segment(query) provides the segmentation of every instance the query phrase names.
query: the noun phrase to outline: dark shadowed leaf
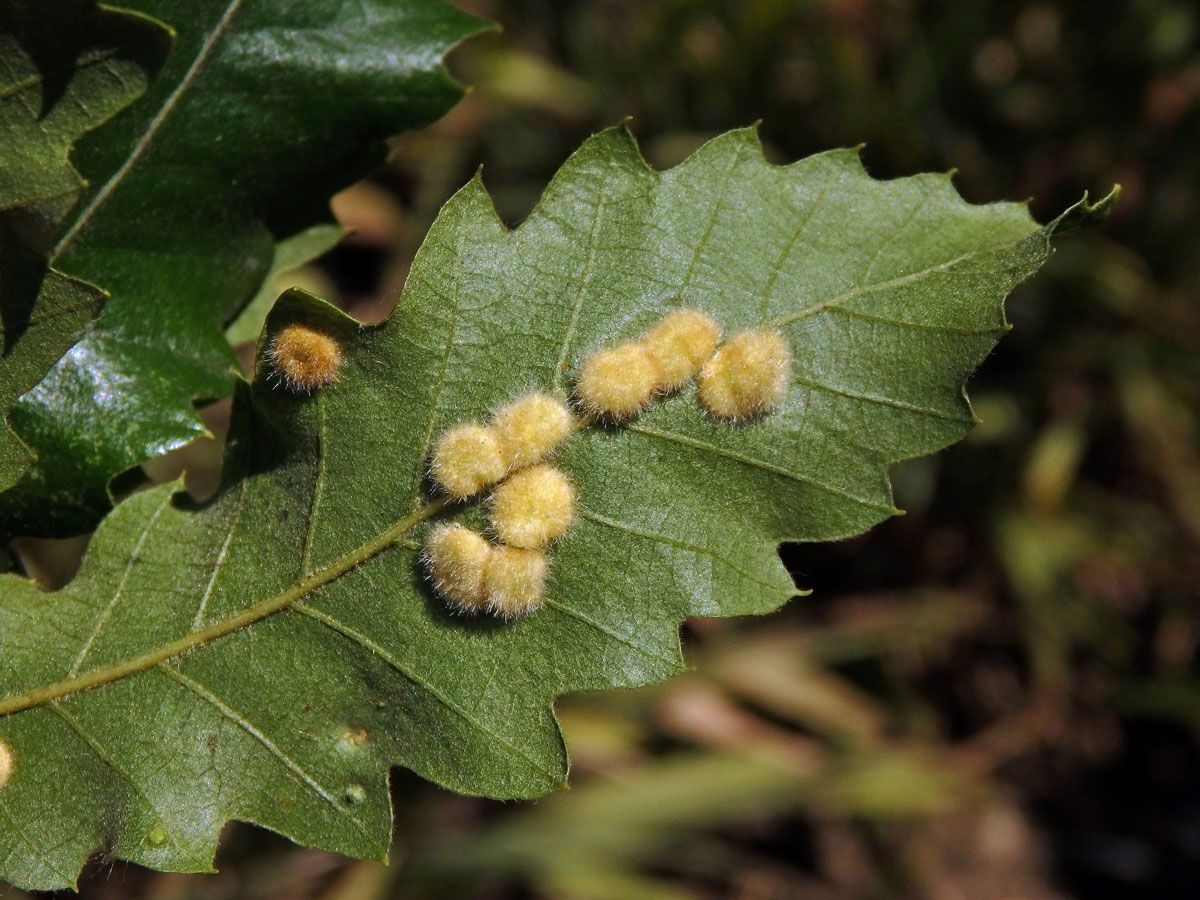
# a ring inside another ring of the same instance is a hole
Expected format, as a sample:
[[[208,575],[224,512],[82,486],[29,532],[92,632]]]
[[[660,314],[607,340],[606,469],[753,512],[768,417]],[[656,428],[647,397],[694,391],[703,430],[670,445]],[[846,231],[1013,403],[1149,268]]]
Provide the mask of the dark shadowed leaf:
[[[78,199],[86,184],[70,162],[70,151],[79,137],[103,124],[144,92],[170,47],[168,29],[140,15],[97,7],[93,0],[46,0],[36,3],[7,0],[0,3],[0,332],[0,416],[0,491],[13,485],[34,462],[34,454],[7,425],[7,414],[15,399],[38,383],[54,363],[77,341],[102,304],[104,293],[92,285],[52,270],[46,262],[54,233]]]
[[[203,434],[192,400],[230,392],[235,361],[222,327],[254,296],[273,260],[275,243],[329,220],[328,196],[360,177],[383,157],[385,136],[426,124],[444,113],[462,92],[443,69],[441,58],[457,41],[480,28],[479,21],[435,0],[243,0],[199,4],[182,0],[136,0],[129,5],[171,24],[177,32],[176,46],[150,93],[110,127],[80,145],[75,162],[91,183],[83,201],[55,240],[53,263],[62,271],[100,285],[112,295],[95,328],[14,410],[13,427],[40,455],[35,471],[0,500],[0,522],[9,534],[63,534],[89,530],[109,506],[108,481],[113,475]]]

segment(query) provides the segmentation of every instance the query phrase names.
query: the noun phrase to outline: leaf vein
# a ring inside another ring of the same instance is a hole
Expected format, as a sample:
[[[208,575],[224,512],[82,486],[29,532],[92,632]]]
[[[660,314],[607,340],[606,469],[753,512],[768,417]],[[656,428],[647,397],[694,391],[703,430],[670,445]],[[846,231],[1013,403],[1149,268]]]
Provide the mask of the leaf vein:
[[[952,269],[956,266],[981,254],[983,250],[972,250],[950,260],[910,273],[884,281],[866,285],[859,285],[829,300],[811,305],[794,314],[777,318],[770,327],[781,327],[826,311],[862,296],[915,282]]]
[[[891,228],[889,234],[881,241],[872,254],[858,281],[860,286],[867,283],[874,269],[886,249],[894,243],[912,224],[928,206],[934,196],[933,191],[927,191],[921,202],[915,204],[907,216],[899,223]]]
[[[599,193],[595,214],[588,238],[586,260],[580,276],[576,299],[564,336],[558,358],[551,376],[554,387],[560,387],[563,374],[566,368],[568,356],[588,290],[588,282],[595,263],[597,236],[607,203],[605,196],[607,190],[601,189]]]
[[[460,235],[456,255],[455,279],[453,297],[441,297],[452,302],[452,313],[449,328],[442,354],[440,369],[430,398],[429,412],[421,442],[421,449],[411,488],[412,500],[412,508],[416,509],[421,502],[420,486],[424,473],[424,464],[432,451],[433,431],[439,408],[440,399],[448,378],[450,358],[456,342],[458,321],[461,310],[461,286],[462,276],[461,265],[466,243],[466,234],[465,229]]]
[[[185,675],[176,668],[168,665],[164,662],[156,666],[175,681],[211,705],[221,714],[256,740],[310,790],[348,819],[361,831],[366,831],[364,825],[343,806],[318,782],[266,735],[244,716],[225,702],[203,684]]]
[[[709,548],[693,545],[668,536],[609,518],[587,509],[580,509],[580,516],[601,525],[625,532],[629,534],[672,546],[678,549],[706,556],[722,564],[738,575],[759,586],[771,590],[777,590],[778,586],[769,583],[752,574],[741,569],[728,560]]]
[[[402,676],[426,692],[449,711],[455,714],[470,726],[524,760],[540,773],[553,776],[554,772],[544,767],[522,749],[486,727],[456,702],[436,689],[432,684],[407,669],[402,662],[375,641],[336,618],[301,601],[297,601],[292,608],[297,612],[310,617],[377,656]]]
[[[228,531],[213,567],[212,572],[193,621],[192,629],[195,630],[201,627],[206,608],[219,573],[222,569],[243,511],[245,498],[247,491],[248,479],[242,478],[239,483],[239,491],[237,505],[233,515],[230,520]]]
[[[808,213],[799,224],[780,256],[772,268],[770,275],[763,289],[760,319],[765,319],[769,311],[771,298],[779,275],[801,238],[823,203],[831,188],[842,183],[843,177],[840,172],[837,179],[826,183],[812,204]]]
[[[839,305],[830,307],[829,311],[864,321],[908,329],[955,334],[963,336],[982,336],[1006,333],[1008,329],[1003,326],[993,326],[975,329],[952,326],[946,326],[924,323],[909,322],[884,316],[873,315]]]
[[[55,701],[47,705],[49,710],[63,721],[85,741],[100,760],[124,780],[142,800],[163,826],[167,824],[166,820],[138,782],[126,768],[118,764],[110,753],[106,751],[96,738]],[[193,860],[202,862],[205,866],[209,866],[209,861],[196,853],[193,849],[179,840],[171,831],[167,832],[174,844],[188,854]]]
[[[672,670],[678,669],[678,662],[650,652],[629,639],[606,627],[596,620],[579,610],[553,598],[546,598],[544,602],[546,606],[554,608],[580,621],[610,638],[632,649],[641,655],[656,662],[664,664]]]
[[[317,417],[316,435],[317,445],[315,456],[317,469],[305,532],[303,549],[301,559],[301,576],[309,574],[312,566],[312,547],[322,503],[327,471],[327,455],[325,451],[326,425],[326,417],[325,394],[319,393],[314,403]]]
[[[723,208],[726,194],[730,183],[737,171],[742,158],[742,149],[739,145],[732,162],[726,170],[720,191],[716,196],[703,232],[697,244],[682,281],[677,291],[681,303],[690,288],[699,262],[710,239]]]
[[[732,460],[744,465],[784,477],[802,483],[808,484],[832,494],[846,498],[866,507],[878,510],[891,515],[896,512],[893,508],[855,495],[845,490],[832,486],[810,476],[788,470],[782,467],[693,438],[665,431],[641,424],[634,423],[627,426],[628,430],[693,448]]]
[[[169,492],[144,527],[130,554],[114,595],[97,620],[92,632],[84,644],[68,672],[68,677],[76,676],[96,640],[101,633],[122,595],[129,578],[139,558],[139,554],[150,532],[158,518],[172,500]]]
[[[974,420],[969,417],[954,416],[941,411],[925,407],[888,397],[852,391],[804,378],[798,375],[792,375],[793,381],[811,388],[846,398],[898,409],[948,421],[973,424]]]
[[[61,843],[51,848],[47,851],[36,847],[29,837],[27,831],[23,828],[21,822],[9,810],[2,791],[0,794],[0,809],[10,824],[12,831],[16,833],[29,849],[37,854],[41,862],[55,874],[63,884],[77,884],[78,873],[68,872],[57,867],[53,862],[49,862],[49,854],[59,849],[62,845]],[[10,859],[17,855],[15,847],[8,857]]]
[[[46,72],[41,72],[0,89],[0,102],[5,101],[26,90],[44,83],[48,76],[60,76],[64,74],[77,72],[104,62],[116,56],[121,52],[121,48],[115,47],[103,50],[94,50],[82,56],[79,60],[68,67],[62,67]]]

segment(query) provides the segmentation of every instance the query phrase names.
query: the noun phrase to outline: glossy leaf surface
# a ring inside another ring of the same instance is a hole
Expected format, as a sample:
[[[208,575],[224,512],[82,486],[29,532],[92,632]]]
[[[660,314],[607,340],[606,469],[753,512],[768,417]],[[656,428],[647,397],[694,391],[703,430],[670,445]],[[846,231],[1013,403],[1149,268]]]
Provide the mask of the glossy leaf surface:
[[[98,7],[87,0],[46,0],[40,3],[5,0],[0,3],[0,344],[0,412],[7,420],[0,428],[0,491],[13,485],[28,469],[36,457],[7,425],[8,411],[15,399],[38,383],[54,363],[77,341],[102,305],[104,293],[92,284],[55,272],[47,263],[54,232],[84,191],[85,183],[70,161],[72,146],[86,133],[97,128],[142,94],[163,62],[169,46],[169,31],[159,24],[136,14]]]
[[[437,0],[234,0],[198,3],[181,0],[136,0],[128,5],[171,24],[177,31],[176,47],[150,92],[120,119],[79,147],[75,161],[92,185],[72,218],[56,236],[53,263],[64,272],[100,285],[112,295],[95,329],[13,412],[15,430],[40,454],[36,470],[0,500],[0,522],[9,534],[64,534],[89,530],[109,506],[108,481],[114,475],[203,434],[192,400],[225,395],[231,390],[235,360],[223,333],[224,324],[255,295],[273,259],[276,243],[329,220],[328,196],[363,175],[384,156],[383,137],[429,123],[448,109],[462,93],[440,64],[443,54],[481,23]]]

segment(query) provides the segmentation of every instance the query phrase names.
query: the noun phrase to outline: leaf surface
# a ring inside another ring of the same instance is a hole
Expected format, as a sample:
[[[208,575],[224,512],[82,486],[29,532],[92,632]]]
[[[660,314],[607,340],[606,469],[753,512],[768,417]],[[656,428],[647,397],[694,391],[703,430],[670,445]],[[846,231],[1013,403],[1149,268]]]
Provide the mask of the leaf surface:
[[[383,137],[426,124],[444,113],[462,93],[442,67],[442,55],[481,23],[438,0],[229,0],[199,4],[182,0],[136,0],[129,5],[172,24],[178,32],[175,48],[151,91],[113,125],[80,145],[75,160],[92,185],[72,218],[56,236],[53,261],[60,270],[100,285],[112,294],[94,330],[13,411],[15,430],[40,453],[37,469],[0,499],[0,528],[14,534],[65,534],[89,530],[109,506],[108,481],[113,475],[204,434],[192,400],[222,396],[230,392],[236,360],[223,334],[223,325],[255,295],[273,260],[277,243],[329,220],[328,197],[361,176],[384,157]]]
[[[280,284],[292,271],[312,261],[334,247],[346,234],[346,230],[337,223],[320,223],[276,244],[271,266],[257,294],[225,329],[225,335],[229,343],[234,346],[256,340],[260,334],[266,317],[282,290],[292,285],[286,283]]]
[[[14,484],[33,463],[34,454],[7,425],[7,413],[16,398],[37,384],[55,362],[77,341],[102,304],[104,293],[92,285],[50,269],[46,261],[53,233],[86,186],[68,157],[79,137],[103,124],[143,93],[169,48],[169,31],[154,21],[124,11],[99,8],[87,0],[47,0],[39,4],[6,0],[0,3],[0,354],[0,409],[6,420],[0,427],[0,491]]]
[[[258,376],[236,398],[223,491],[201,509],[167,484],[124,501],[103,523],[75,582],[51,595],[11,576],[0,583],[0,737],[11,746],[16,765],[0,799],[0,874],[20,886],[67,885],[93,850],[159,868],[206,871],[225,820],[254,821],[304,843],[352,855],[381,856],[390,836],[388,769],[401,764],[452,790],[503,798],[536,797],[564,784],[568,762],[551,706],[559,693],[652,683],[681,670],[679,623],[687,617],[766,613],[796,593],[775,552],[781,540],[832,540],[861,532],[894,512],[887,480],[889,463],[942,448],[971,428],[963,382],[1005,329],[1002,298],[1046,259],[1053,226],[1039,229],[1021,204],[967,205],[943,175],[878,182],[865,175],[855,151],[833,151],[782,168],[766,163],[752,131],[726,134],[667,173],[649,170],[626,131],[614,129],[592,138],[567,162],[521,228],[505,229],[478,179],[447,203],[419,253],[398,306],[384,323],[365,327],[299,290],[286,293],[268,316],[265,335],[297,320],[323,328],[343,345],[341,380],[309,396],[274,386],[260,349]],[[552,581],[544,608],[515,623],[451,616],[425,582],[417,557],[427,523],[452,517],[480,527],[479,506],[432,499],[423,475],[432,440],[531,387],[566,394],[586,354],[626,339],[680,304],[706,309],[730,332],[759,324],[783,329],[794,352],[793,382],[781,411],[737,427],[709,419],[689,386],[623,428],[584,427],[557,456],[578,490],[582,516],[551,553]]]

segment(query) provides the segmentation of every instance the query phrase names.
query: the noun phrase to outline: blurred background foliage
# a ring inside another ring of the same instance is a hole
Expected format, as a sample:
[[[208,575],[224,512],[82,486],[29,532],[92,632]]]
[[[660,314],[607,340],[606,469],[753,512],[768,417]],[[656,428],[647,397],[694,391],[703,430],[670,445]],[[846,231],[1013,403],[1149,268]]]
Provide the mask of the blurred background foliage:
[[[779,162],[863,141],[866,166],[879,178],[956,168],[958,188],[972,202],[1029,198],[1040,220],[1119,181],[1125,193],[1105,228],[1065,240],[1042,274],[1009,301],[1014,329],[972,382],[979,426],[965,444],[895,471],[897,501],[909,514],[844,544],[783,548],[798,583],[815,591],[767,620],[694,621],[683,634],[693,673],[655,689],[565,698],[558,705],[574,760],[573,790],[527,805],[455,797],[396,771],[397,838],[389,868],[300,849],[250,826],[230,826],[214,877],[165,875],[98,860],[82,886],[86,897],[371,900],[391,898],[652,898],[1024,900],[1200,897],[1200,233],[1200,8],[1183,0],[974,3],[836,0],[461,0],[503,28],[456,50],[451,67],[475,92],[434,128],[398,140],[386,171],[336,198],[334,209],[353,235],[323,260],[279,280],[317,290],[366,320],[383,317],[396,299],[410,260],[442,202],[480,166],[504,220],[519,223],[563,159],[588,135],[629,115],[652,165],[669,167],[716,133],[758,120],[768,154]],[[201,442],[147,468],[157,480],[186,469],[193,492],[212,490],[220,448],[216,440]],[[25,541],[18,553],[47,583],[63,580],[78,545]],[[205,411],[218,433],[226,406]]]

